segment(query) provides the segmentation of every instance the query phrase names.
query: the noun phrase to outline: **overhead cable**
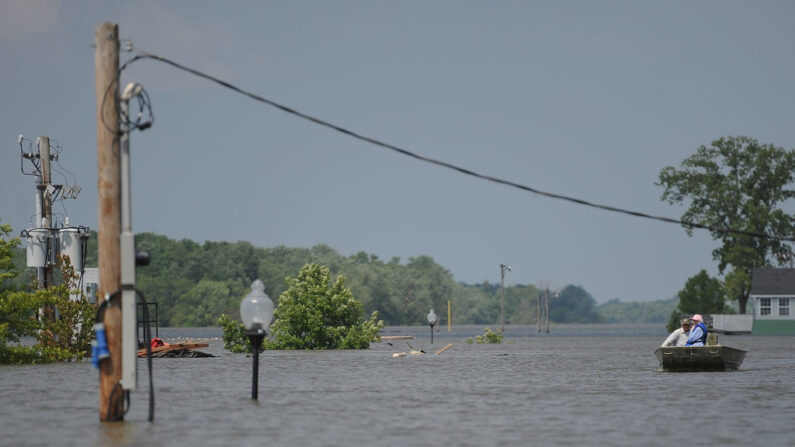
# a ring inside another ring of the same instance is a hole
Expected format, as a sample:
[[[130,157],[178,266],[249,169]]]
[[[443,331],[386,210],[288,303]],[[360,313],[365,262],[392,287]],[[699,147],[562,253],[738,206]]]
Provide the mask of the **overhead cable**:
[[[662,216],[658,216],[608,205],[600,204],[569,196],[541,190],[511,181],[479,173],[450,163],[424,156],[382,141],[358,133],[313,116],[306,114],[243,89],[223,80],[183,65],[167,58],[144,51],[140,52],[124,63],[119,70],[119,74],[126,68],[138,60],[151,59],[167,64],[175,68],[214,82],[243,95],[276,108],[290,114],[349,136],[421,161],[444,167],[467,175],[550,198],[560,200],[607,211],[653,220],[681,225],[687,228],[704,229],[715,233],[740,235],[782,241],[795,242],[795,238],[770,234],[719,227]]]

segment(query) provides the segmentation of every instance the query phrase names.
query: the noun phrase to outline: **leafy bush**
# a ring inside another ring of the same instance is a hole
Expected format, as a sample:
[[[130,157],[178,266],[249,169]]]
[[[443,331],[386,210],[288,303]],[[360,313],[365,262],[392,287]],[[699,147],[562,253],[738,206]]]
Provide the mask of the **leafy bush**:
[[[369,320],[363,320],[364,309],[362,304],[353,297],[351,291],[344,287],[345,278],[340,276],[332,283],[330,279],[330,269],[316,264],[306,264],[301,269],[297,278],[287,278],[288,288],[281,296],[274,314],[274,321],[271,327],[272,340],[266,339],[263,343],[263,349],[367,349],[372,341],[378,341],[378,331],[384,327],[383,321],[377,321],[377,312],[373,312]],[[224,348],[235,353],[252,352],[244,324],[223,313],[215,323],[223,328]]]
[[[245,328],[242,322],[233,319],[225,314],[223,314],[217,319],[216,324],[223,328],[223,334],[224,348],[229,351],[235,353],[251,352],[251,347],[248,338],[245,334]]]
[[[373,312],[369,320],[363,320],[364,306],[354,298],[350,290],[345,287],[345,278],[341,275],[332,283],[329,268],[315,264],[304,264],[297,277],[287,279],[289,289],[280,295],[272,329],[274,339],[272,347],[279,349],[368,349],[370,343],[379,339],[378,332],[383,326],[383,321],[377,320],[377,312]]]
[[[490,328],[487,327],[482,335],[476,336],[474,342],[480,344],[499,344],[503,342],[503,335],[502,330],[494,331]],[[471,337],[466,340],[466,343],[472,344],[473,340]]]
[[[0,224],[0,294],[8,286],[3,282],[6,280],[10,280],[16,277],[17,274],[14,263],[14,252],[20,242],[19,238],[13,238],[6,240],[5,237],[13,231],[11,226],[8,224]]]
[[[43,363],[68,360],[82,360],[90,351],[90,343],[93,333],[94,307],[82,294],[79,300],[72,300],[69,295],[74,292],[76,277],[67,257],[58,261],[65,283],[45,289],[38,289],[31,292],[23,291],[7,291],[0,294],[0,363]],[[20,343],[24,337],[31,337],[37,342],[32,345]],[[37,312],[41,313],[37,319]]]

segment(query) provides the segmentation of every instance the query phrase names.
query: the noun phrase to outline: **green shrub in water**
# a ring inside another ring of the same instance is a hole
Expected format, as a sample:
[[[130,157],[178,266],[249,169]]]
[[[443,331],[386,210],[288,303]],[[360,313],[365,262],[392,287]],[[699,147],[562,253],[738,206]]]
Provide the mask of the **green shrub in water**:
[[[490,328],[487,327],[482,335],[476,336],[474,342],[480,344],[499,344],[503,342],[503,337],[502,330],[494,331]],[[471,344],[473,343],[473,339],[471,338],[466,339],[466,343]]]
[[[373,312],[369,319],[365,319],[364,306],[354,298],[350,289],[345,287],[345,278],[340,275],[332,282],[329,268],[316,264],[306,264],[300,271],[297,277],[287,279],[289,289],[280,295],[269,334],[273,338],[264,340],[263,349],[368,349],[371,342],[380,340],[378,333],[384,326],[383,321],[377,319],[377,312]],[[224,348],[232,352],[251,352],[249,341],[242,323],[223,314],[216,323],[224,329]]]

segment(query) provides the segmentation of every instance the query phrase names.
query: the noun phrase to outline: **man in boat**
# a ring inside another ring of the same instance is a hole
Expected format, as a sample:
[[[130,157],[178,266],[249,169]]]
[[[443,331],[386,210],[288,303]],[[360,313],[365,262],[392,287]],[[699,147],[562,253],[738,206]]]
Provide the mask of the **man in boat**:
[[[690,327],[690,318],[683,318],[681,321],[681,327],[673,331],[666,339],[661,346],[663,347],[674,346],[685,346],[688,339]]]
[[[693,323],[692,328],[686,343],[685,346],[703,346],[706,344],[707,334],[708,332],[706,326],[704,325],[702,316],[699,314],[695,314],[691,319]]]

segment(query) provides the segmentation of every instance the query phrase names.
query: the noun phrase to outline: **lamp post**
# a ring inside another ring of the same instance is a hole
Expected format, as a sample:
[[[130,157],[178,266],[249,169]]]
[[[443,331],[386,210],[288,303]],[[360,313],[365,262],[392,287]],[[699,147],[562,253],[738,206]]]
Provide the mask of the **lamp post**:
[[[253,356],[252,399],[258,400],[258,364],[259,352],[268,327],[273,316],[273,303],[264,291],[264,284],[258,279],[251,284],[251,291],[242,301],[240,307],[240,313],[246,332],[251,344]]]
[[[505,328],[504,307],[504,281],[505,271],[512,271],[512,266],[504,264],[500,264],[501,272],[501,328],[504,333]]]
[[[438,321],[438,318],[433,309],[431,309],[429,313],[427,315],[427,319],[430,326],[431,332],[431,344],[433,344],[433,329],[435,325]]]

